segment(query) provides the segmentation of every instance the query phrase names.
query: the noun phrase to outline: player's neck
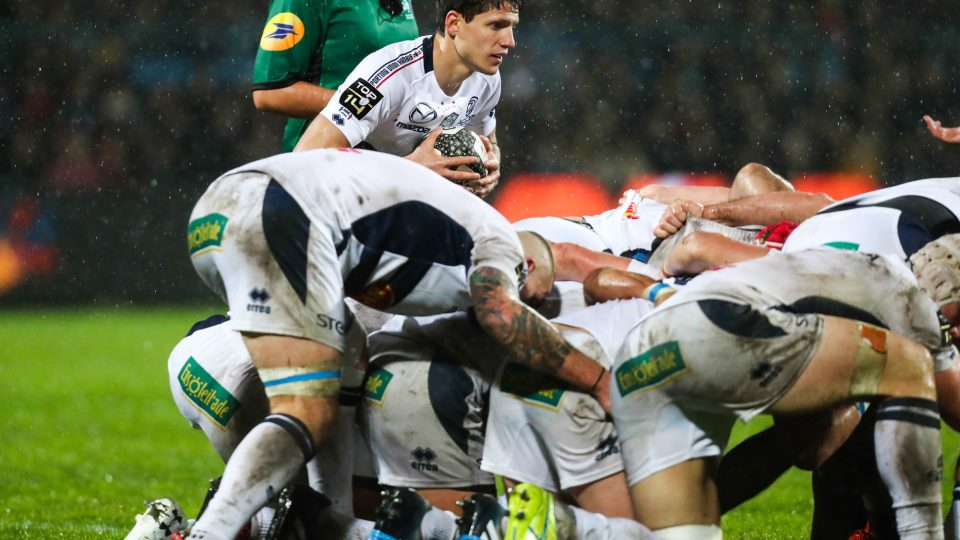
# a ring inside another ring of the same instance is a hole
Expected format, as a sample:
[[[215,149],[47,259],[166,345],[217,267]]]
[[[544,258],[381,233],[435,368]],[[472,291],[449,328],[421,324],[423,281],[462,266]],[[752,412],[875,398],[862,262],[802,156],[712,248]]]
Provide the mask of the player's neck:
[[[439,86],[444,93],[449,96],[455,95],[464,81],[475,72],[465,64],[457,51],[452,38],[447,35],[436,34],[434,39],[433,58],[434,73]]]

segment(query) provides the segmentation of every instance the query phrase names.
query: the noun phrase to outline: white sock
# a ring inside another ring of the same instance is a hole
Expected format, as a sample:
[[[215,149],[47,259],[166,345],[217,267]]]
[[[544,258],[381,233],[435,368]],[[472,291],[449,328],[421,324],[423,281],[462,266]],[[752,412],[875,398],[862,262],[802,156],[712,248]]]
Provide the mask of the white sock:
[[[238,446],[227,463],[219,489],[191,531],[189,538],[199,540],[232,540],[251,516],[279,492],[301,469],[307,457],[308,452],[312,454],[312,444],[309,434],[300,422],[287,415],[272,414],[251,430]]]
[[[452,540],[456,534],[457,528],[456,521],[457,517],[453,513],[436,508],[432,508],[425,514],[421,524],[421,533],[424,540]]]
[[[373,530],[375,522],[359,519],[339,513],[330,507],[321,510],[321,519],[323,519],[323,528],[326,532],[325,538],[333,540],[366,540]]]
[[[632,519],[609,517],[557,501],[555,505],[555,512],[557,520],[558,538],[563,540],[657,540],[657,536],[642,524]]]
[[[960,540],[960,483],[955,483],[953,490],[953,500],[947,515],[944,521],[944,536],[946,540]]]
[[[910,398],[891,398],[879,403],[874,431],[876,460],[879,473],[890,493],[899,535],[902,540],[942,538],[940,479],[941,475],[940,420],[935,402],[926,399]]]

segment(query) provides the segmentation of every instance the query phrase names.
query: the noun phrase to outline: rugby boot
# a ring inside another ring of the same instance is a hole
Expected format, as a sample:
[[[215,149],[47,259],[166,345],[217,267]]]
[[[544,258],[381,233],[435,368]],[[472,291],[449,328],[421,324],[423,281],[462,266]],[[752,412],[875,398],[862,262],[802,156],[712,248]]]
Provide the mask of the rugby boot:
[[[315,540],[326,536],[320,524],[319,515],[322,509],[331,506],[331,502],[329,498],[305,485],[297,485],[283,488],[277,497],[275,512],[263,540]]]
[[[877,540],[878,537],[871,531],[870,523],[866,523],[868,524],[862,529],[857,530],[852,532],[847,540]]]
[[[135,519],[135,525],[124,540],[170,540],[173,535],[182,532],[187,525],[187,519],[181,507],[174,501],[164,498],[146,503],[146,509],[143,514],[138,514]]]
[[[502,540],[501,530],[501,521],[506,512],[499,504],[496,498],[487,494],[474,494],[456,503],[462,510],[462,517],[457,520],[458,529],[457,540]]]
[[[557,528],[554,510],[554,499],[552,493],[532,484],[522,483],[508,491],[508,522],[503,536],[507,540],[557,540]]]
[[[431,508],[430,503],[421,497],[415,490],[408,488],[392,488],[381,493],[383,499],[375,514],[375,525],[367,540],[422,540],[420,527],[424,516]]]

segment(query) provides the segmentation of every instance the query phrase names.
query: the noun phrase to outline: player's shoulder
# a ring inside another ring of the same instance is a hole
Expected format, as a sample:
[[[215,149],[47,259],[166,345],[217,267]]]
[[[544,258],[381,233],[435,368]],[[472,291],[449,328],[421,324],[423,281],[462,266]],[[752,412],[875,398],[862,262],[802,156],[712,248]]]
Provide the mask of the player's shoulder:
[[[407,81],[424,76],[425,72],[423,67],[427,54],[431,52],[430,40],[433,36],[421,36],[414,39],[401,41],[388,45],[369,54],[360,64],[355,73],[376,87],[380,87],[386,81],[402,75],[403,79]]]

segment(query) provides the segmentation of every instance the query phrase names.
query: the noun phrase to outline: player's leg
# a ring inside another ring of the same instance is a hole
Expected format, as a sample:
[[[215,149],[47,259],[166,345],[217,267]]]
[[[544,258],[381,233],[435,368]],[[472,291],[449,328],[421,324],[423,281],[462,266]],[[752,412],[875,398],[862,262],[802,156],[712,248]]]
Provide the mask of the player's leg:
[[[331,231],[335,225],[311,221],[293,198],[278,182],[258,172],[224,177],[213,183],[194,209],[189,228],[192,262],[207,285],[225,295],[231,310],[231,328],[244,334],[244,343],[264,385],[270,406],[270,414],[250,431],[230,457],[219,489],[190,533],[193,538],[230,540],[255,511],[280,491],[314,454],[317,446],[328,441],[336,419],[341,351],[347,350],[347,331],[359,327],[349,323],[342,301],[342,283]]]
[[[623,496],[629,493],[625,472],[622,471],[583,485],[571,487],[565,490],[574,500],[580,508],[612,517],[633,518],[634,512],[628,496]]]
[[[817,350],[801,376],[782,398],[773,405],[772,411],[782,413],[800,413],[845,400],[882,398],[877,403],[877,420],[874,431],[878,471],[890,493],[901,538],[928,538],[942,535],[940,512],[940,420],[937,410],[932,358],[926,349],[913,341],[888,331],[855,321],[824,316],[823,332]]]
[[[228,461],[219,490],[191,532],[191,538],[229,540],[236,534],[242,524],[290,481],[316,452],[316,447],[328,442],[334,427],[337,410],[338,379],[325,375],[339,373],[340,353],[329,346],[310,340],[285,336],[261,335],[244,337],[270,396],[270,414],[245,437]]]

